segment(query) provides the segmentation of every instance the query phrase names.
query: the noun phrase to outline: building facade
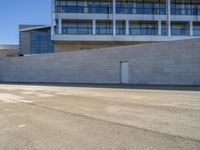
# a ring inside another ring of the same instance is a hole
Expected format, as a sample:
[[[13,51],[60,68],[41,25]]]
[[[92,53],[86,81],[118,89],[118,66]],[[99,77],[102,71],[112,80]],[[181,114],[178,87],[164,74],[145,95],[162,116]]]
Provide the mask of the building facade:
[[[52,15],[51,38],[55,43],[56,51],[71,49],[78,49],[104,47],[119,45],[134,44],[144,42],[166,41],[195,38],[195,37],[200,36],[200,0],[52,0]]]
[[[32,54],[49,53],[53,53],[54,51],[54,45],[52,41],[51,40],[51,28],[50,26],[38,25],[20,25],[19,28],[19,45],[20,53],[23,54]]]

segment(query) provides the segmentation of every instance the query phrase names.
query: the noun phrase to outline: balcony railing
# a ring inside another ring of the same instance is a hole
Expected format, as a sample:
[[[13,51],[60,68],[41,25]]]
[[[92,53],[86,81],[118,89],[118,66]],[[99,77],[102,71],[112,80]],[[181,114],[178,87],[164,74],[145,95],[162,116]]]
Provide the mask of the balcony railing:
[[[157,28],[151,27],[153,28],[146,27],[148,28],[144,28],[143,27],[139,28],[131,28],[129,29],[130,35],[158,35],[158,31]]]
[[[59,13],[94,13],[107,14],[112,13],[112,8],[107,6],[56,6],[56,12]]]
[[[187,8],[188,9],[176,8],[177,9],[173,8],[171,10],[171,14],[174,15],[200,15],[200,9],[196,9],[198,8],[195,9],[191,9]]]
[[[62,34],[75,35],[92,35],[92,27],[63,27],[62,30]],[[129,34],[132,35],[158,35],[158,27],[156,26],[154,27],[130,27],[129,30]],[[173,27],[172,25],[171,31],[171,35],[178,36],[188,36],[190,35],[190,31],[189,28],[185,28],[184,26],[183,28],[177,27]],[[113,28],[111,27],[97,27],[96,30],[96,35],[112,35],[113,33]],[[126,34],[126,30],[125,27],[117,27],[116,30],[116,34],[119,35],[124,35]],[[193,35],[196,36],[200,36],[200,27],[194,27],[193,30]],[[167,28],[163,26],[161,30],[161,34],[163,35],[167,35]],[[58,27],[55,27],[55,33],[58,34]]]
[[[122,28],[117,27],[119,28],[116,28],[116,34],[119,35],[125,35],[125,28],[121,27]]]
[[[172,27],[171,32],[172,35],[181,36],[188,36],[190,33],[189,29],[185,29],[175,28]]]
[[[92,34],[92,28],[80,27],[82,28],[78,27],[63,27],[62,30],[62,34],[84,34],[82,35],[88,34],[86,35]]]
[[[111,27],[105,28],[97,27],[96,30],[96,34],[99,35],[112,35],[113,33],[113,28]]]
[[[194,29],[193,31],[193,35],[196,36],[200,36],[200,29]]]

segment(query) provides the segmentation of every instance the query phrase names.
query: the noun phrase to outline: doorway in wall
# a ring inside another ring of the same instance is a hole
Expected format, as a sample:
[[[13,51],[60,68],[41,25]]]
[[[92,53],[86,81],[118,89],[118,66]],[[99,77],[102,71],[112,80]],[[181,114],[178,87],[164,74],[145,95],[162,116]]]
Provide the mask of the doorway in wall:
[[[129,82],[129,68],[128,61],[124,61],[120,62],[120,78],[122,79],[120,79],[122,84],[128,84]]]

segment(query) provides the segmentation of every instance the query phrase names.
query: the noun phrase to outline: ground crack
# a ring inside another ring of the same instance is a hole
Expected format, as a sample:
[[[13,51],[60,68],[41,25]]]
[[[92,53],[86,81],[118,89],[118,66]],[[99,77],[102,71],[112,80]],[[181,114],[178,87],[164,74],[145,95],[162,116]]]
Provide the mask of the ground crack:
[[[108,123],[114,125],[122,126],[130,128],[135,128],[140,130],[144,130],[144,131],[158,134],[166,136],[173,138],[180,138],[186,140],[194,141],[200,143],[200,140],[195,139],[181,136],[182,135],[174,135],[165,133],[157,132],[157,131],[144,128],[142,128],[134,126],[124,124],[116,122],[114,122],[106,120],[101,119],[88,116],[80,114],[69,112],[61,110],[60,110],[53,108],[42,105],[40,105],[33,103],[31,103],[19,102],[27,105],[35,106],[33,107],[38,107],[44,109],[52,111],[55,111],[60,113],[64,113],[69,115],[81,117],[86,118],[92,120],[94,120]]]

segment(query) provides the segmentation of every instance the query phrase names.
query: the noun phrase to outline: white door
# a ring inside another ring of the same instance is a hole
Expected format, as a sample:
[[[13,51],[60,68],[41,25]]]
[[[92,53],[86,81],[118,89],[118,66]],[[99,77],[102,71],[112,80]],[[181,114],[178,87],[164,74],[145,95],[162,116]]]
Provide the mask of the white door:
[[[121,83],[126,84],[130,83],[129,82],[129,69],[128,62],[122,62],[120,63],[121,77]]]

